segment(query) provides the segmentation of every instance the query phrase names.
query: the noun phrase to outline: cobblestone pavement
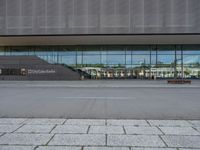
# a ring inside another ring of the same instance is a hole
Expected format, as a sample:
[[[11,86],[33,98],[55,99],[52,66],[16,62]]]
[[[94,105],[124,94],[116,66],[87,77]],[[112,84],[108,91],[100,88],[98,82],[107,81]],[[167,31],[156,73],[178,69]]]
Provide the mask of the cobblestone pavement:
[[[106,120],[102,119],[52,119],[36,118],[32,119],[22,118],[0,118],[0,150],[200,150],[200,120],[114,120],[110,119]]]

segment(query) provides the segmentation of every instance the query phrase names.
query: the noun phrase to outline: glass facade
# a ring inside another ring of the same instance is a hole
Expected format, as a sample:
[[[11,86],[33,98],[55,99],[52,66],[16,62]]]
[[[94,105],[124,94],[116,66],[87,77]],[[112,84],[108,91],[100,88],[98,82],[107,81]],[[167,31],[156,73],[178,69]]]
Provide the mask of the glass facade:
[[[26,56],[31,55],[35,55],[52,64],[61,64],[61,65],[90,74],[93,79],[122,79],[126,78],[137,79],[150,79],[158,78],[156,79],[177,78],[185,78],[200,79],[200,45],[140,45],[134,46],[129,46],[57,46],[25,47],[0,47],[0,55],[12,56],[21,55]]]

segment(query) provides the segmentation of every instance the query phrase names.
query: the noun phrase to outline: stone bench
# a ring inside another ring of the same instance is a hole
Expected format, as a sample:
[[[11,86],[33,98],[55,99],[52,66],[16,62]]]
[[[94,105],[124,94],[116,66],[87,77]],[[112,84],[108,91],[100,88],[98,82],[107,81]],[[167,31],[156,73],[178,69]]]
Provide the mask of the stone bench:
[[[168,84],[191,84],[191,80],[185,80],[179,79],[175,79],[173,80],[167,80]]]

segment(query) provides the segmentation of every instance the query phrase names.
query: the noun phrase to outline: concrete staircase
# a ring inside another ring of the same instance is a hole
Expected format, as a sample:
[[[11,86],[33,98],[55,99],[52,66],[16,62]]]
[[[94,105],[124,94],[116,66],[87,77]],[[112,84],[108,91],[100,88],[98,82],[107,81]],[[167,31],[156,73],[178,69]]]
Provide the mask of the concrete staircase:
[[[40,58],[36,56],[0,56],[0,69],[24,69],[26,70],[26,74],[24,75],[4,75],[0,74],[0,80],[79,80],[81,79],[81,75],[80,72],[77,71],[59,64],[51,64]]]

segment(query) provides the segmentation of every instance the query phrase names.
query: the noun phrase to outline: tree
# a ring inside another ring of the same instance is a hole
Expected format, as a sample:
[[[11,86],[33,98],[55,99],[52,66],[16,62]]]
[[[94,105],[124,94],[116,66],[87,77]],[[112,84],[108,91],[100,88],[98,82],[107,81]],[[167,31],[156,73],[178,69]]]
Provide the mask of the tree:
[[[188,69],[187,68],[184,72],[184,73],[186,77],[190,75],[191,73],[192,72]]]
[[[200,78],[200,71],[198,71],[198,78]]]

